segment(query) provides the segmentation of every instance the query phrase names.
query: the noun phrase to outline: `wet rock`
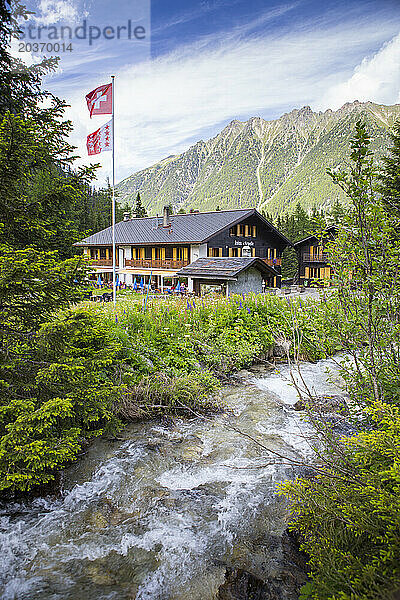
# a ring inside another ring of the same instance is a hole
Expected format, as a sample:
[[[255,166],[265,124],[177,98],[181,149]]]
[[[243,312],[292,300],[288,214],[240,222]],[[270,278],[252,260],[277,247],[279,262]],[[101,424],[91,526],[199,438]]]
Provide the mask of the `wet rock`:
[[[275,365],[272,364],[264,361],[262,363],[258,363],[254,365],[250,368],[251,373],[259,377],[264,375],[269,374],[270,371],[275,369]]]
[[[294,536],[286,530],[281,536],[267,535],[263,540],[265,559],[263,573],[259,570],[254,573],[249,572],[248,568],[227,567],[225,577],[225,582],[219,588],[216,600],[298,600],[300,587],[307,581],[306,568],[306,556],[298,549],[298,544]],[[244,560],[245,564],[249,562],[244,553]]]
[[[242,369],[235,374],[235,378],[239,379],[240,380],[245,380],[253,377],[253,374],[249,371],[250,370]]]
[[[198,445],[194,445],[188,447],[183,450],[182,454],[182,458],[185,460],[189,460],[191,461],[200,459],[202,455],[203,449],[203,447]]]
[[[311,417],[314,417],[329,426],[332,432],[338,435],[351,435],[355,433],[357,429],[353,421],[351,423],[349,418],[350,412],[347,403],[347,397],[344,395],[321,395],[310,399],[297,401],[292,408],[297,411],[304,411],[308,410]]]
[[[106,528],[109,524],[109,519],[99,510],[97,510],[92,512],[88,520],[91,526],[94,530],[100,530]]]
[[[346,399],[344,396],[336,395],[325,395],[312,398],[305,401],[299,399],[293,406],[294,410],[299,411],[305,410],[309,408],[320,413],[339,413],[343,415],[348,415],[349,412]]]
[[[307,408],[302,400],[298,400],[293,406],[293,409],[297,411],[303,411]]]
[[[313,403],[321,412],[332,413],[338,413],[346,415],[350,414],[349,413],[346,398],[340,395],[325,395],[323,396],[318,396]]]
[[[114,585],[115,581],[111,574],[105,571],[102,565],[92,564],[87,567],[87,575],[90,580],[97,585],[106,586]]]
[[[286,340],[276,340],[276,342],[273,348],[273,356],[279,358],[284,358],[286,359],[289,353],[291,342]]]
[[[265,600],[271,598],[268,595],[268,590],[264,583],[249,573],[239,569],[232,569],[228,568],[226,572],[226,582],[219,588],[217,598],[219,600]]]

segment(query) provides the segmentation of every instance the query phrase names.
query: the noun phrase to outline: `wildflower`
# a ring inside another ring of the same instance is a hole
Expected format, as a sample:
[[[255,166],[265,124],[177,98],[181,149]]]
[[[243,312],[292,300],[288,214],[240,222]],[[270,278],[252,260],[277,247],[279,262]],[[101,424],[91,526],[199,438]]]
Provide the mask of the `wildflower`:
[[[118,323],[118,318],[116,314],[115,317],[115,323]]]
[[[249,307],[247,305],[246,308],[249,314],[251,315],[251,311]]]
[[[239,305],[242,310],[243,307],[241,300],[240,302],[239,300]]]

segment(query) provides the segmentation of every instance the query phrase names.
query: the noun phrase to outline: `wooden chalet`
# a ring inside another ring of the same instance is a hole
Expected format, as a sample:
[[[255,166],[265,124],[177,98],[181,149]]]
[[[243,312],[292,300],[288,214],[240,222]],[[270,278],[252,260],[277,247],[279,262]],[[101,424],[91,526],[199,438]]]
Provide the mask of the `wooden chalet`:
[[[332,270],[329,264],[329,257],[324,247],[324,241],[314,236],[309,236],[294,244],[298,257],[299,266],[298,271],[300,285],[311,285],[316,279],[329,280],[332,276]],[[330,240],[334,238],[336,230],[336,226],[332,226],[326,229],[326,239]]]
[[[265,264],[272,268],[273,277],[268,273],[268,282],[275,286],[280,286],[282,252],[291,242],[257,211],[253,209],[228,210],[202,213],[197,211],[184,214],[170,215],[167,206],[162,217],[131,218],[129,213],[125,213],[124,220],[116,224],[116,257],[117,271],[120,281],[130,285],[138,278],[146,277],[152,273],[152,279],[158,288],[162,288],[185,276],[178,271],[201,258],[211,257],[228,258],[252,257],[261,259]],[[89,257],[93,280],[101,276],[103,281],[110,281],[112,277],[112,228],[109,227],[84,239],[75,245],[83,248],[85,255]],[[193,291],[193,279],[187,274],[188,291]]]
[[[263,290],[263,284],[269,287],[274,286],[276,275],[274,268],[261,259],[256,257],[239,257],[235,258],[213,257],[200,258],[178,271],[177,276],[190,278],[193,282],[193,290],[196,295],[202,295],[202,286],[214,286],[219,285],[225,295],[246,293],[250,292],[255,293],[261,293]]]

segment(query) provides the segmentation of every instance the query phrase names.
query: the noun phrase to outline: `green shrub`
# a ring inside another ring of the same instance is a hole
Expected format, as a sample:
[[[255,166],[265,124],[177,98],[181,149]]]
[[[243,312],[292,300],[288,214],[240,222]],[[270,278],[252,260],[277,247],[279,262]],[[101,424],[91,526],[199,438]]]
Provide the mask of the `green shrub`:
[[[333,467],[326,467],[325,472],[309,479],[302,479],[284,484],[281,491],[291,500],[291,510],[294,518],[291,528],[300,534],[301,547],[309,556],[310,575],[313,581],[303,590],[302,598],[311,598],[317,600],[391,600],[400,586],[400,411],[398,407],[377,403],[368,413],[375,428],[338,442],[336,449],[326,448],[326,459]]]

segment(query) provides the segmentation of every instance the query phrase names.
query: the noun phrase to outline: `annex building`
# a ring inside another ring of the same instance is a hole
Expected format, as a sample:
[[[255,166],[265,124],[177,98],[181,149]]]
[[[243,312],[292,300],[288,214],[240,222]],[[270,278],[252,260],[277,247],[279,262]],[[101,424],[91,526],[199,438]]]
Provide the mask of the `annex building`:
[[[304,284],[313,285],[316,281],[321,280],[327,281],[331,279],[333,274],[332,269],[329,263],[329,257],[324,245],[328,240],[331,241],[335,236],[337,230],[335,226],[331,226],[326,229],[325,238],[321,240],[319,237],[312,235],[299,241],[294,244],[298,257],[299,265],[298,271],[299,283]]]
[[[292,243],[255,209],[226,210],[211,212],[194,212],[170,215],[166,206],[162,217],[131,218],[130,213],[125,213],[124,220],[115,225],[117,271],[120,281],[130,285],[139,277],[145,277],[151,274],[156,286],[161,289],[179,279],[186,278],[189,291],[193,291],[193,277],[182,269],[203,258],[259,258],[268,268],[266,280],[267,285],[280,286],[281,264],[282,251]],[[104,281],[112,280],[112,228],[109,227],[84,239],[75,245],[83,248],[85,254],[90,260],[93,278],[97,279],[99,274]]]

